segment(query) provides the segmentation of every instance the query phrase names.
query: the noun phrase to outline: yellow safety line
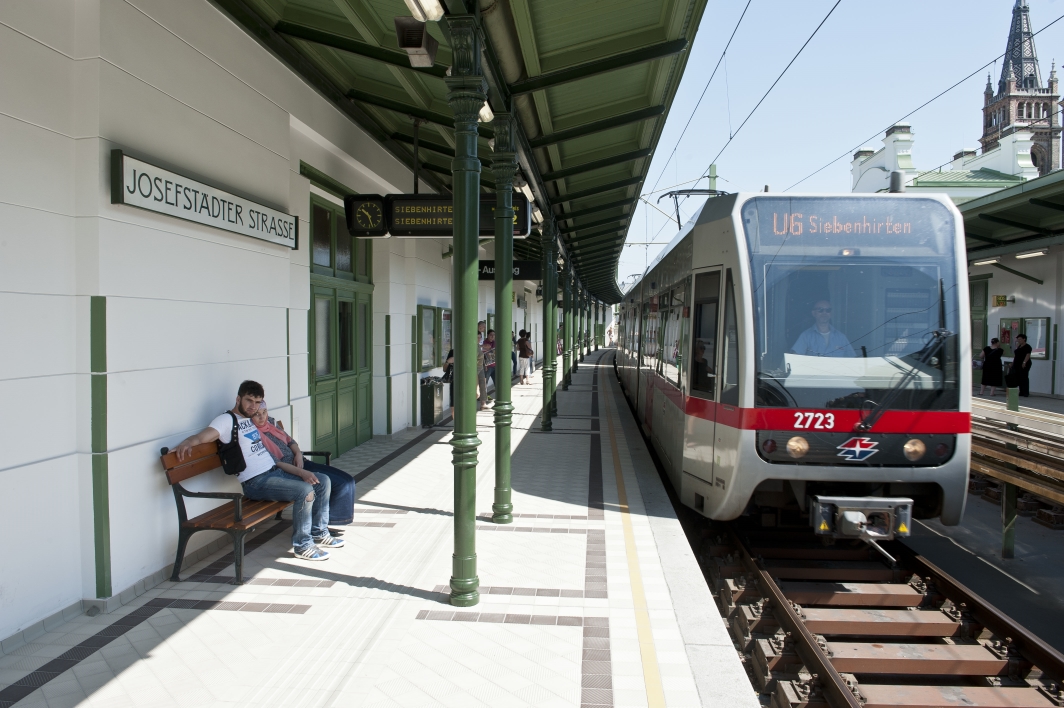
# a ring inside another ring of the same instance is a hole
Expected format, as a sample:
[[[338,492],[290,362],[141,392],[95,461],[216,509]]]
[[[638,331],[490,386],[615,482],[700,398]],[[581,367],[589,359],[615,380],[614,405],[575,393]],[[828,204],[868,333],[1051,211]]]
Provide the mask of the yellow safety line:
[[[604,401],[604,408],[610,442],[625,540],[626,552],[635,613],[637,633],[648,703],[649,708],[662,708],[666,705],[641,573],[627,498],[625,484],[620,463],[617,441],[610,409],[610,401]],[[609,386],[609,381],[604,381],[601,389],[605,399]]]

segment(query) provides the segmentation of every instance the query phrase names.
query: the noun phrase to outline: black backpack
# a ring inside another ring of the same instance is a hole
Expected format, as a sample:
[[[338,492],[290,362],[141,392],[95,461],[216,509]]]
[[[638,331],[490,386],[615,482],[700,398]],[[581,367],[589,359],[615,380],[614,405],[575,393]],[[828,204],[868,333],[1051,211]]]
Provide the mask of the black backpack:
[[[246,469],[246,463],[239,442],[237,418],[231,411],[226,411],[232,418],[233,424],[229,443],[218,443],[218,453],[221,460],[223,471],[228,475],[238,475]]]

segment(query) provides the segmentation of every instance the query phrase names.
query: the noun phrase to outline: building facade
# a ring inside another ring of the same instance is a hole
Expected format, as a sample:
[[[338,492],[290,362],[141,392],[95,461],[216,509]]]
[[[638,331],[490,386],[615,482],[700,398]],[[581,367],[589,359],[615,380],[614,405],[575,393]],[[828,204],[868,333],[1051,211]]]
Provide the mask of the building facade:
[[[173,500],[158,455],[232,406],[239,381],[254,378],[265,386],[270,409],[306,448],[342,452],[371,438],[418,424],[418,379],[439,373],[448,338],[452,270],[448,239],[353,239],[344,228],[342,194],[407,192],[414,182],[411,170],[207,0],[145,0],[85,2],[58,0],[42,11],[36,3],[4,3],[0,10],[0,169],[0,323],[6,345],[0,349],[0,425],[7,453],[0,465],[0,523],[10,541],[0,552],[0,640],[64,611],[83,611],[83,600],[108,607],[129,600],[155,583],[172,562],[178,532]],[[175,178],[151,178],[144,204],[115,203],[114,153]],[[516,281],[513,321],[543,338],[536,282]],[[41,527],[43,510],[48,527],[47,562],[18,537]],[[493,282],[480,284],[480,318],[494,317]],[[191,540],[190,554],[218,537],[202,532]],[[195,215],[183,205],[215,198]],[[239,232],[253,218],[261,234]],[[209,486],[234,482],[216,473]],[[277,241],[261,237],[281,232],[292,238]],[[480,257],[493,258],[492,245],[485,243]]]

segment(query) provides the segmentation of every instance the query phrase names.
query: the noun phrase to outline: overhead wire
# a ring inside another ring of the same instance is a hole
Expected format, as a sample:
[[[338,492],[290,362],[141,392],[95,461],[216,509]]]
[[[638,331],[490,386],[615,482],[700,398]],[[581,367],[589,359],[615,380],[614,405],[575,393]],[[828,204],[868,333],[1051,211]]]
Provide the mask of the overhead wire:
[[[831,166],[841,159],[850,155],[869,141],[874,139],[881,133],[900,122],[905,120],[978,74],[991,65],[996,66],[996,62],[1006,56],[1004,53],[985,63],[969,74],[919,106],[893,122],[885,128],[872,135],[800,180],[783,190],[785,193]],[[1037,31],[1032,34],[1032,38],[1064,19],[1064,15],[1061,15]]]
[[[752,2],[752,0],[748,0],[744,8],[711,74],[676,143],[665,164],[662,168],[654,187],[656,189],[665,171],[673,158],[695,115],[725,56]]]
[[[776,79],[758,102],[710,163],[710,165],[715,164],[720,157],[772,91],[824,25],[843,0],[836,0],[835,3]],[[707,167],[701,178],[705,178],[711,169]]]

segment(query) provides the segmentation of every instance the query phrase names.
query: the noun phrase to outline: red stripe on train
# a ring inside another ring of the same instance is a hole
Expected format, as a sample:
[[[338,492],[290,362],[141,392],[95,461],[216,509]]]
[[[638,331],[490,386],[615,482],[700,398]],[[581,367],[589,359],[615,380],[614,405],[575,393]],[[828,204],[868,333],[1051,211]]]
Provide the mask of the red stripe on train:
[[[768,408],[741,408],[688,396],[685,411],[687,415],[745,430],[787,430],[817,432],[851,432],[862,421],[861,412],[856,410],[827,410]],[[946,411],[904,411],[893,410],[884,412],[871,431],[877,433],[964,434],[971,432],[971,414],[966,412]],[[833,418],[833,426],[827,427],[829,417]],[[802,420],[797,419],[802,413]]]

